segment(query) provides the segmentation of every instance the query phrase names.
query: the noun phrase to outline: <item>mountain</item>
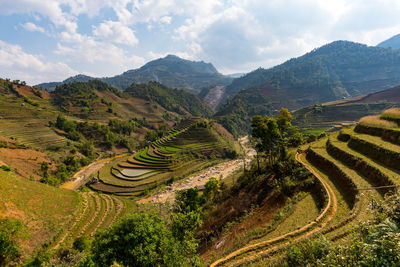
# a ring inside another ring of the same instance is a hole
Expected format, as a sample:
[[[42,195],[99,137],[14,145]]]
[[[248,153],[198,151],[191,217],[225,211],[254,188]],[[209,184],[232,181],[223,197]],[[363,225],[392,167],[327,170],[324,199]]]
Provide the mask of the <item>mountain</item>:
[[[151,81],[155,81],[170,87],[186,89],[185,90],[192,93],[199,93],[203,87],[206,87],[220,85],[227,85],[231,82],[233,78],[220,74],[211,63],[206,63],[202,61],[193,61],[182,59],[173,55],[168,55],[166,57],[151,61],[138,69],[129,70],[119,75],[113,77],[95,78],[84,75],[78,75],[67,79],[60,83],[47,83],[39,84],[38,86],[48,90],[53,90],[56,85],[76,81],[86,82],[93,79],[98,79],[108,84],[123,90],[130,86],[133,83],[146,83]]]
[[[234,133],[243,134],[249,130],[250,117],[258,114],[265,115],[272,115],[275,110],[279,109],[283,106],[292,110],[319,103],[371,93],[386,89],[400,84],[400,51],[377,47],[369,47],[365,45],[346,41],[336,41],[314,50],[298,58],[292,59],[271,69],[258,69],[234,81],[226,89],[227,94],[234,97],[219,109],[216,115],[222,124]]]
[[[95,80],[99,78],[96,78],[81,74],[79,74],[68,78],[61,82],[53,82],[43,83],[36,85],[38,87],[49,91],[53,91],[58,85],[75,82],[87,82],[91,80]]]
[[[377,47],[389,48],[396,49],[400,49],[400,34],[398,34],[378,44]]]
[[[212,115],[212,111],[202,102],[198,96],[187,92],[181,89],[177,89],[168,87],[156,82],[151,82],[144,84],[131,84],[124,92],[98,80],[91,80],[87,82],[74,82],[58,85],[53,92],[55,96],[53,101],[64,110],[69,112],[73,112],[77,115],[85,112],[89,114],[94,111],[99,115],[101,111],[113,113],[119,105],[134,111],[138,109],[130,106],[129,102],[121,100],[132,98],[146,103],[150,107],[147,110],[149,116],[162,112],[168,111],[185,116],[208,116]],[[160,105],[162,107],[156,112]],[[138,115],[143,115],[141,111]]]

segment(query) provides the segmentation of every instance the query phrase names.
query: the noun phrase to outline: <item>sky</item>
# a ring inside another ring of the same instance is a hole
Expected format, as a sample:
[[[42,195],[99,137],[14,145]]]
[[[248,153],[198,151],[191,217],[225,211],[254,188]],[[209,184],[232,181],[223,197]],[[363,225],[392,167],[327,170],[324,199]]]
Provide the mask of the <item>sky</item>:
[[[290,58],[297,57],[315,48],[336,40],[346,40],[373,45],[400,33],[400,1],[396,0],[198,0],[0,0],[0,77],[23,80],[32,85],[43,82],[61,81],[73,75],[80,73],[97,77],[114,76],[127,70],[137,68],[152,60],[172,54],[191,60],[210,62],[223,74],[248,72],[260,67],[267,68],[282,63]]]

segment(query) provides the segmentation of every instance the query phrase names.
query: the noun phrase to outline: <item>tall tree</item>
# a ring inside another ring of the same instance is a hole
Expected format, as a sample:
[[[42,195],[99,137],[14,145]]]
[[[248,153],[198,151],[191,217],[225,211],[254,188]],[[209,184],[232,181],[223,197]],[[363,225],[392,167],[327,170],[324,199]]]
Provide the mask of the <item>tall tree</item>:
[[[288,144],[292,144],[295,142],[289,142],[291,136],[298,136],[298,128],[291,125],[292,116],[288,110],[289,109],[281,108],[278,115],[274,118],[267,116],[263,116],[257,115],[252,118],[252,137],[256,144],[257,152],[262,151],[266,153],[270,166],[279,158],[285,160],[287,152],[286,154]]]

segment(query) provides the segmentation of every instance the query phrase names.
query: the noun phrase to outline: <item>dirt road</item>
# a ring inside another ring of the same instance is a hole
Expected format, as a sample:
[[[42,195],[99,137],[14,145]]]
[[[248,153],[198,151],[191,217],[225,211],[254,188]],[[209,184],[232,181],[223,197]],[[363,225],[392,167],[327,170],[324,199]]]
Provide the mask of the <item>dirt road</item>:
[[[190,178],[174,182],[173,184],[169,186],[163,191],[155,195],[136,201],[139,203],[168,203],[166,202],[172,203],[175,199],[175,195],[176,191],[182,190],[204,185],[212,176],[217,178],[222,177],[222,180],[237,170],[243,167],[243,159],[236,159],[230,161],[224,162],[214,166],[208,168],[195,175],[191,176]],[[238,140],[246,152],[245,156],[246,165],[247,167],[254,157],[255,151],[251,148],[246,145],[248,141],[248,137],[244,137]]]
[[[67,182],[61,185],[60,188],[72,190],[76,190],[87,182],[91,174],[92,174],[98,171],[108,163],[112,160],[125,156],[127,155],[125,154],[121,155],[119,155],[115,157],[98,160],[94,162],[89,165],[84,167],[76,173],[74,174],[73,179],[73,180]]]

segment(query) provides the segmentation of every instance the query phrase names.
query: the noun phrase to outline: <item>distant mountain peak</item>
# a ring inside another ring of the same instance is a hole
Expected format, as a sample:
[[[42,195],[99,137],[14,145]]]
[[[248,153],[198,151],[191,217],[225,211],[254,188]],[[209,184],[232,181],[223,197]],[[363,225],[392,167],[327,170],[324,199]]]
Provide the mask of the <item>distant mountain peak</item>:
[[[400,49],[400,34],[396,34],[398,35],[393,36],[390,38],[378,44],[377,47],[389,48],[396,49]]]
[[[113,77],[99,78],[94,78],[80,74],[69,78],[62,82],[65,83],[76,81],[86,82],[94,79],[98,79],[107,83],[120,89],[124,89],[128,87],[133,83],[146,83],[150,81],[156,81],[170,87],[181,88],[193,93],[199,93],[202,88],[220,85],[227,85],[231,82],[233,78],[221,74],[217,70],[211,63],[206,63],[203,61],[193,61],[181,58],[175,55],[170,54],[162,58],[157,59],[149,62],[137,69],[128,70],[121,74]],[[40,85],[44,88],[51,90],[61,83],[45,83]]]
[[[163,58],[166,59],[178,59],[182,60],[183,59],[177,56],[172,54],[168,54],[168,55]]]

